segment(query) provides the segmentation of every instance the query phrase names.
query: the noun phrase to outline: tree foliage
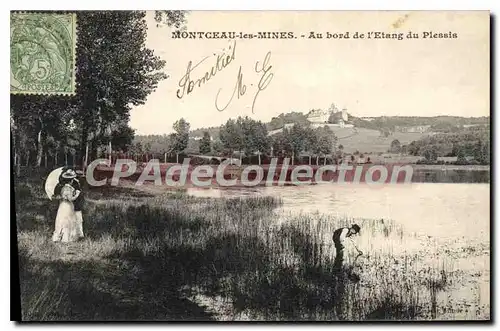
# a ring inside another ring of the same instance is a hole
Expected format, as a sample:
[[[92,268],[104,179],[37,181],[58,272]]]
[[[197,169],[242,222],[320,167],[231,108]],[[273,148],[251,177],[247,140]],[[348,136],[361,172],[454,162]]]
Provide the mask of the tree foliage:
[[[371,120],[367,120],[357,117],[349,115],[350,120],[356,127],[382,131],[381,134],[385,134],[385,132],[392,132],[397,131],[396,127],[431,125],[431,131],[440,132],[453,132],[463,128],[464,125],[489,125],[490,121],[489,117],[468,118],[455,116],[436,116],[432,117],[410,116],[385,116],[375,117]]]
[[[315,154],[317,163],[320,156],[324,156],[332,154],[335,151],[337,143],[337,138],[328,126],[321,127],[314,129],[307,125],[297,124],[292,127],[272,136],[272,145],[274,150],[278,153],[283,153],[287,156],[293,158],[297,156],[302,152],[305,152],[311,156]]]
[[[171,151],[178,154],[184,152],[188,146],[189,138],[189,134],[190,124],[184,119],[182,118],[174,123],[173,128],[176,131],[170,135]]]
[[[205,131],[207,132],[204,132],[203,137],[200,141],[199,150],[200,154],[209,154],[211,151],[211,138],[209,132]]]
[[[91,12],[80,12],[78,17],[79,27],[77,55],[77,105],[79,109],[75,118],[78,126],[82,128],[81,133],[81,139],[82,147],[89,139],[94,145],[100,143],[100,139],[107,138],[105,134],[116,121],[128,120],[130,107],[143,104],[150,93],[155,90],[159,81],[167,77],[162,70],[166,63],[145,46],[147,26],[145,20],[145,13],[138,11],[117,11]]]
[[[180,29],[184,28],[187,21],[187,17],[188,11],[176,10],[172,11],[170,10],[156,10],[154,18],[157,23],[157,27],[164,24],[171,28]]]
[[[458,163],[465,163],[468,157],[473,159],[480,164],[490,164],[490,132],[489,127],[472,127],[458,132],[446,133],[442,133],[424,137],[416,141],[411,142],[407,147],[407,150],[410,155],[417,155],[425,157],[428,161],[433,161],[440,156],[457,157]]]
[[[267,123],[267,129],[270,131],[279,129],[284,128],[285,124],[289,124],[296,123],[303,125],[307,125],[310,123],[307,119],[307,115],[304,114],[300,112],[292,112],[288,113],[283,113],[276,117],[273,117],[269,123]]]
[[[398,139],[394,139],[391,143],[390,150],[390,152],[395,153],[400,153],[401,151],[401,144],[399,140]]]
[[[244,117],[239,117],[235,120],[229,119],[225,124],[220,127],[219,136],[220,141],[226,153],[232,155],[233,152],[238,151],[242,151],[247,155],[251,155],[256,152],[260,152],[267,151],[270,147],[270,143],[266,126],[260,121],[256,121],[246,116]]]

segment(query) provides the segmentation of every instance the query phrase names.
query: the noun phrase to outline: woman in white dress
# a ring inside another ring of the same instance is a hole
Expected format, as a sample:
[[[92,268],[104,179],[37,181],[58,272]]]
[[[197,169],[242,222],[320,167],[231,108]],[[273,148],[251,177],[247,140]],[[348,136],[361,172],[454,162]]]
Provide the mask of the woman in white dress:
[[[78,230],[78,223],[73,202],[77,199],[79,192],[74,187],[69,184],[64,184],[61,189],[60,194],[60,202],[55,223],[55,230],[52,239],[55,242],[72,242],[78,240],[80,236]]]

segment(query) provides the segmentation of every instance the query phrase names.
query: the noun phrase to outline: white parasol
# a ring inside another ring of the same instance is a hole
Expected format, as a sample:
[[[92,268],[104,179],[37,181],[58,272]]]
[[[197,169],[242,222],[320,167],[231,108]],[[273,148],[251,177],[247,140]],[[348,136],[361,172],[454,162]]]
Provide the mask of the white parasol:
[[[45,184],[45,191],[51,201],[54,195],[54,191],[56,186],[59,182],[59,179],[64,167],[60,167],[52,171],[47,178]]]

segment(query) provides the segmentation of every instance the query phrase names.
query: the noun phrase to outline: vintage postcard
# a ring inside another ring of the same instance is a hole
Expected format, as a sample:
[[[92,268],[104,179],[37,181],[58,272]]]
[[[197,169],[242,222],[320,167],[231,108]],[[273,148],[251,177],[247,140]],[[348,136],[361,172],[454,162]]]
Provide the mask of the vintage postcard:
[[[490,176],[491,151],[490,106],[490,13],[481,11],[152,11],[10,12],[10,99],[12,170],[17,242],[12,251],[18,262],[18,315],[20,321],[412,321],[491,321]]]

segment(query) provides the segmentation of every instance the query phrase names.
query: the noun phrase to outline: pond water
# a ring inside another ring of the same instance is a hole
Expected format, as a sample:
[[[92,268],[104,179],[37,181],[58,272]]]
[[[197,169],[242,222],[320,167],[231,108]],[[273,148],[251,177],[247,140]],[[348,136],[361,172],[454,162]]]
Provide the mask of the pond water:
[[[234,189],[204,189],[194,188],[188,189],[188,193],[195,196],[218,197],[265,196],[273,196],[280,197],[283,202],[283,210],[294,213],[311,213],[318,212],[341,217],[377,219],[381,218],[390,219],[403,226],[405,230],[434,237],[452,237],[457,238],[466,237],[467,239],[489,241],[490,221],[490,184],[412,183],[387,185],[378,188],[364,184],[326,184],[298,186],[242,188]]]
[[[227,198],[249,196],[278,196],[283,200],[282,213],[278,212],[277,217],[282,218],[292,214],[311,214],[320,213],[347,219],[390,219],[402,228],[405,235],[401,241],[382,237],[371,238],[370,234],[363,235],[363,220],[359,223],[362,227],[360,235],[356,240],[363,251],[369,254],[379,254],[387,251],[399,254],[415,253],[422,257],[421,267],[430,266],[436,272],[444,268],[454,276],[450,284],[436,296],[440,306],[446,306],[464,310],[459,312],[452,310],[440,313],[439,319],[465,319],[488,318],[490,299],[490,185],[482,183],[471,184],[434,183],[388,184],[378,188],[364,184],[325,184],[301,186],[267,187],[236,189],[189,189],[187,193],[198,196]],[[331,235],[325,233],[326,243]],[[384,255],[388,260],[390,255]]]

